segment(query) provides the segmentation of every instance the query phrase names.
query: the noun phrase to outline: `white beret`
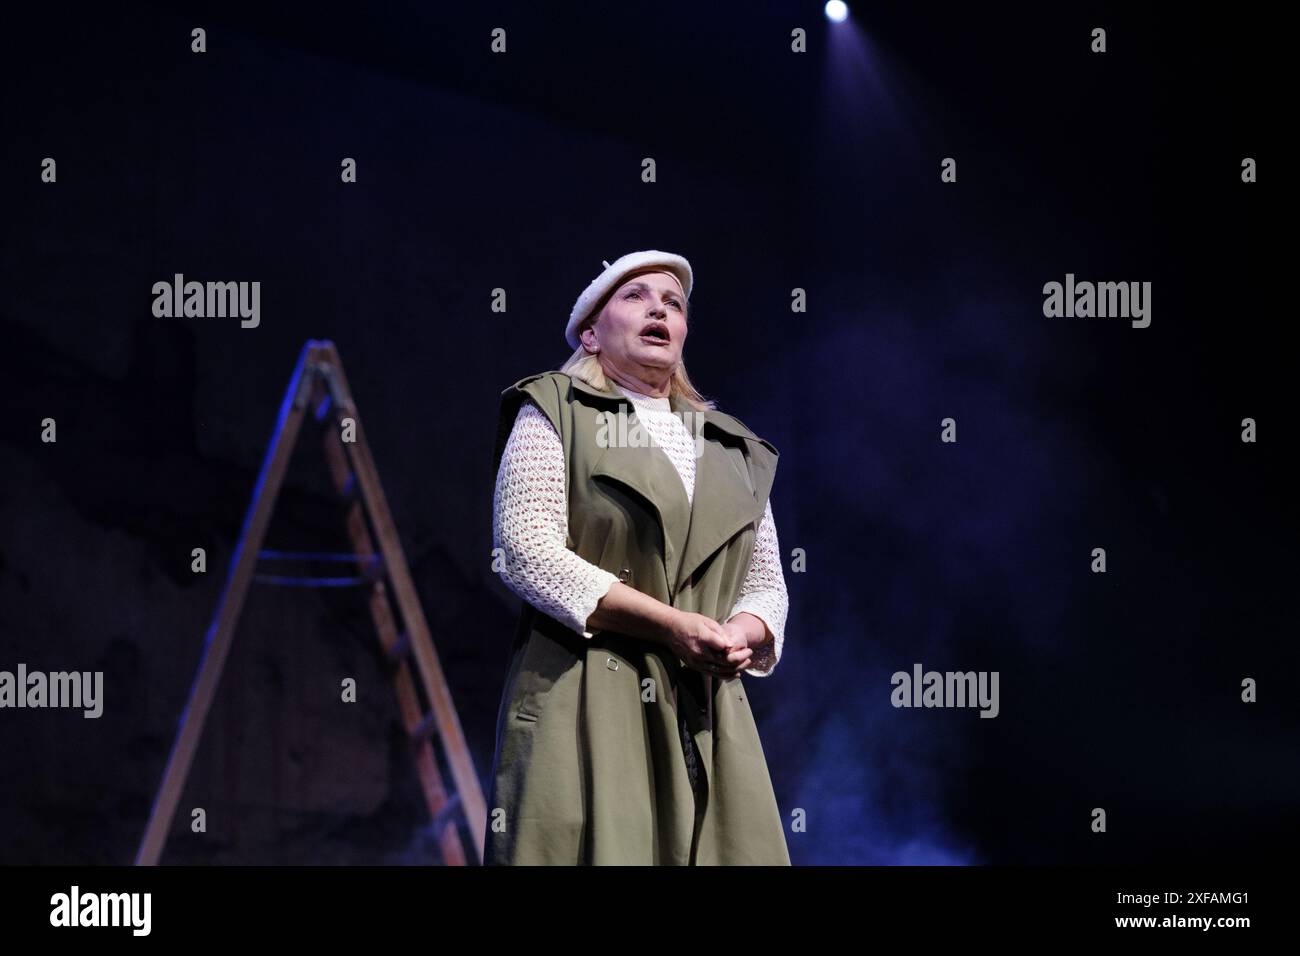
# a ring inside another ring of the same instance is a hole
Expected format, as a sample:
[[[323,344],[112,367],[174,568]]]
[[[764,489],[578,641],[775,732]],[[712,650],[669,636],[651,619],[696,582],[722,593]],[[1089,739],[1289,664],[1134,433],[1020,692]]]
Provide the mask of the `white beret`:
[[[612,263],[602,260],[604,271],[591,282],[575,302],[565,332],[566,341],[574,350],[579,347],[578,329],[604,297],[617,287],[629,273],[641,270],[649,266],[660,266],[663,270],[676,276],[688,301],[692,291],[693,275],[689,262],[680,255],[654,250],[647,250],[626,254]]]

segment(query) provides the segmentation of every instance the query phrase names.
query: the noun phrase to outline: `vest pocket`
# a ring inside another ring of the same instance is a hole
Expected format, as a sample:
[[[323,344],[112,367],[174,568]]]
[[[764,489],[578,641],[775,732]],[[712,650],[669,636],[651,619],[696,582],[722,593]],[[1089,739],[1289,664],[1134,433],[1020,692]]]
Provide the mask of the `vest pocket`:
[[[516,717],[523,720],[532,721],[539,720],[544,706],[546,693],[550,689],[540,686],[535,675],[526,670],[521,670],[514,712]]]
[[[528,721],[540,721],[548,697],[556,683],[565,673],[580,661],[569,641],[563,641],[546,633],[564,626],[543,615],[538,614],[534,628],[527,639],[517,676],[513,713],[517,718]]]

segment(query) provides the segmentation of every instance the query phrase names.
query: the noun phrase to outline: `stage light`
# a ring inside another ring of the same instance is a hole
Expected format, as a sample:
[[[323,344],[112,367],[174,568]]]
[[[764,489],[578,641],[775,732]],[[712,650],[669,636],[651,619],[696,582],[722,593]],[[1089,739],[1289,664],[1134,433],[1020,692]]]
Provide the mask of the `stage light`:
[[[824,10],[827,17],[832,21],[837,23],[842,22],[847,18],[848,12],[847,5],[841,0],[830,0],[826,4]]]

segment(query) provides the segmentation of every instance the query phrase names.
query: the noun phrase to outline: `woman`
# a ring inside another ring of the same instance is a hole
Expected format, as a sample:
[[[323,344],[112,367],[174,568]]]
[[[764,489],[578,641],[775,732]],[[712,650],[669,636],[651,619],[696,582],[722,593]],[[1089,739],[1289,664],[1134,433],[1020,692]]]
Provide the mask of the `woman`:
[[[696,393],[682,364],[693,275],[684,257],[652,250],[623,255],[591,283],[574,304],[565,335],[575,352],[561,370],[529,376],[503,392],[495,452],[494,555],[503,580],[524,600],[497,722],[484,863],[789,864],[783,824],[740,675],[769,676],[780,657],[788,602],[770,503],[778,450]]]

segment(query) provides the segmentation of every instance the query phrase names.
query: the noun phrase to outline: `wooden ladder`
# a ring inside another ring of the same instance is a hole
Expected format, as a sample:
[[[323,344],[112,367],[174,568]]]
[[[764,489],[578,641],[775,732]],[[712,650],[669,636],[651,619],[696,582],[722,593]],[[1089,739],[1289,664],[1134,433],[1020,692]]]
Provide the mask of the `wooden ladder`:
[[[331,341],[309,340],[303,349],[281,405],[277,425],[261,469],[216,614],[208,630],[205,649],[135,863],[154,866],[158,862],[228,654],[237,622],[251,581],[314,587],[351,585],[369,588],[369,607],[383,651],[391,665],[402,719],[412,744],[417,771],[445,864],[465,866],[466,858],[457,827],[457,813],[463,814],[470,838],[472,859],[480,863],[487,815],[478,777],[429,631],[336,348]],[[336,490],[349,503],[346,524],[353,548],[352,554],[324,554],[260,550],[301,425],[310,408],[317,421],[331,420],[323,430],[325,454]],[[345,578],[309,578],[254,574],[257,561],[287,558],[355,562],[359,575]],[[441,740],[456,792],[447,795],[432,744],[434,736]],[[408,662],[413,656],[430,710],[422,707]],[[390,587],[400,613],[401,629],[388,601]],[[340,434],[348,418],[352,432],[348,442]]]

